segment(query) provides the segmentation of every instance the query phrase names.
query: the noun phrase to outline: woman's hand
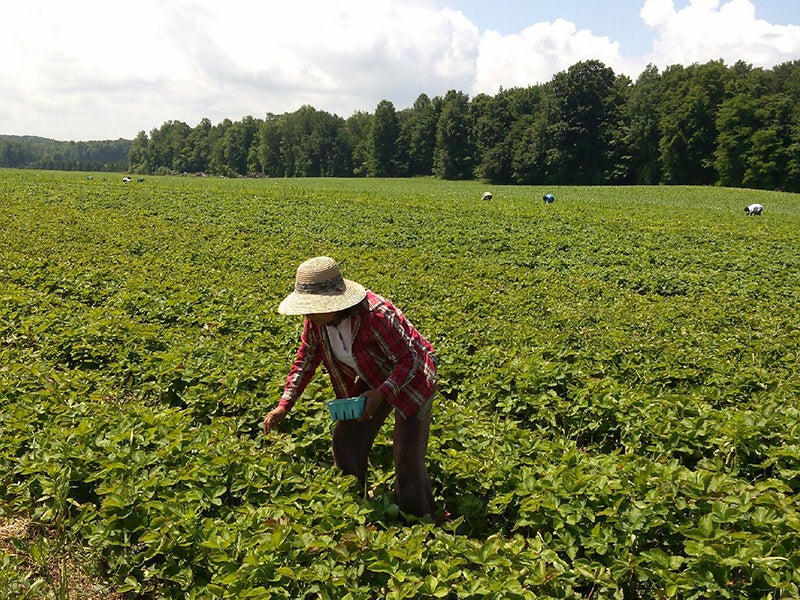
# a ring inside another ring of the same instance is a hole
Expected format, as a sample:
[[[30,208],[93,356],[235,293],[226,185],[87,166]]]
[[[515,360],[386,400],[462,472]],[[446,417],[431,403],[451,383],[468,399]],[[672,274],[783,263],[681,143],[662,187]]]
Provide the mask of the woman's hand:
[[[263,422],[263,430],[265,435],[268,435],[270,431],[277,427],[279,424],[285,417],[289,410],[282,406],[278,406],[266,415]]]
[[[361,421],[366,421],[371,420],[385,399],[383,393],[376,389],[366,391],[362,394],[366,399],[365,408],[363,414],[358,420]]]

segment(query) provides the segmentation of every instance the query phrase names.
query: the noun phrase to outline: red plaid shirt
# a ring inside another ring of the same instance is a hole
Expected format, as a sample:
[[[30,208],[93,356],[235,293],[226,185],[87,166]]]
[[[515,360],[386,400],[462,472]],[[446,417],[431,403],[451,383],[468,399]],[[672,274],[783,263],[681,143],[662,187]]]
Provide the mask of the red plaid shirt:
[[[413,326],[402,312],[385,299],[367,290],[367,297],[351,311],[351,324],[353,335],[352,351],[359,372],[335,358],[326,328],[317,326],[309,319],[305,320],[299,349],[289,374],[279,405],[290,409],[301,395],[322,361],[328,372],[337,398],[353,397],[369,389],[378,389],[390,403],[405,417],[413,415],[433,395],[436,381],[436,361],[434,348]]]

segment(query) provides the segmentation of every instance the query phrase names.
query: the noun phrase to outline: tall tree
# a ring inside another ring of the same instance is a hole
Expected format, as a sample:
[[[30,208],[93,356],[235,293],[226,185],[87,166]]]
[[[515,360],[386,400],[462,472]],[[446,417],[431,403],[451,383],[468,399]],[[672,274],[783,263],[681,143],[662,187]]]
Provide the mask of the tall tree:
[[[437,124],[436,146],[434,153],[434,170],[436,175],[444,179],[454,180],[461,179],[470,179],[472,175],[472,149],[470,143],[470,134],[468,117],[469,105],[469,98],[465,93],[454,90],[449,90],[443,99],[441,111]]]
[[[36,154],[30,147],[21,140],[11,139],[0,139],[0,167],[6,167],[15,168],[24,167],[35,160]]]
[[[365,177],[368,173],[370,138],[373,116],[369,113],[362,111],[357,111],[346,120],[343,133],[351,152],[352,175],[359,177]]]
[[[368,175],[372,177],[393,177],[398,175],[397,159],[398,155],[398,140],[400,132],[400,123],[394,106],[389,100],[381,100],[378,104],[372,122],[369,139]]]
[[[664,101],[661,118],[662,136],[660,144],[664,183],[678,183],[694,185],[713,185],[718,178],[714,164],[714,154],[717,144],[717,130],[716,126],[718,113],[726,97],[727,85],[732,77],[722,61],[712,61],[702,65],[693,65],[687,68],[671,67],[664,72]]]
[[[614,71],[596,59],[577,63],[564,72],[556,74],[553,79],[551,93],[549,134],[552,143],[548,171],[552,182],[582,184],[598,184],[607,182],[614,165],[614,132],[620,121],[620,106],[619,89]]]
[[[720,108],[717,119],[718,141],[715,153],[715,166],[719,176],[720,185],[731,187],[742,185],[747,167],[747,154],[751,144],[753,133],[760,127],[756,117],[756,110],[757,100],[748,94],[741,93],[723,102]]]
[[[269,177],[282,177],[286,174],[281,158],[281,150],[282,132],[281,117],[272,113],[268,113],[265,120],[260,124],[256,143],[260,163],[264,174]]]
[[[407,156],[407,174],[411,176],[430,176],[433,172],[433,159],[436,142],[436,135],[437,123],[441,106],[440,100],[432,100],[424,93],[419,95],[401,123],[401,134],[402,144]]]
[[[213,127],[209,137],[212,138],[211,147],[211,154],[209,160],[209,172],[215,175],[225,175],[229,174],[229,169],[227,163],[227,145],[226,134],[229,128],[233,127],[233,123],[230,119],[226,118]]]
[[[472,134],[474,149],[475,176],[496,183],[509,183],[515,180],[514,154],[516,146],[528,145],[528,140],[524,139],[532,117],[540,112],[544,86],[531,86],[531,87],[502,90],[494,97],[480,95],[473,98],[470,107]],[[526,162],[521,153],[519,158]]]
[[[633,183],[648,185],[658,184],[661,179],[661,157],[659,145],[661,137],[660,119],[661,77],[656,66],[648,65],[635,82],[626,107],[629,125],[626,142],[630,158],[628,164],[627,180]]]
[[[343,131],[344,127],[344,119],[324,111],[317,111],[312,115],[311,126],[311,133],[307,141],[308,153],[315,157],[313,163],[315,167],[312,176],[335,177],[348,176],[351,170],[351,150]]]
[[[761,98],[757,104],[755,114],[758,129],[753,132],[750,142],[750,146],[745,153],[746,165],[742,185],[750,188],[783,190],[791,187],[790,174],[793,168],[791,151],[792,141],[793,110],[795,103],[786,94],[779,93],[768,97]]]
[[[507,148],[504,143],[513,116],[509,108],[507,98],[500,94],[494,97],[484,94],[478,94],[472,98],[469,107],[470,127],[474,150],[474,160],[475,176],[497,183],[510,179],[510,157],[507,152],[501,151]]]
[[[516,184],[531,184],[552,182],[548,172],[548,164],[558,162],[552,157],[557,153],[557,149],[553,147],[549,139],[548,121],[546,116],[544,112],[536,115],[528,115],[516,121],[513,127],[511,150],[511,170],[512,182]]]
[[[150,173],[149,146],[149,139],[145,131],[140,131],[134,139],[129,150],[128,159],[129,170],[141,174]]]
[[[160,128],[151,130],[148,150],[149,166],[151,172],[160,173],[178,172],[182,171],[182,165],[179,158],[191,130],[189,125],[180,121],[166,121]]]
[[[244,175],[260,170],[258,163],[254,161],[254,154],[251,150],[259,128],[259,121],[251,116],[246,116],[240,121],[234,122],[226,131],[222,139],[222,146],[224,166],[227,174]]]
[[[207,118],[203,118],[191,131],[187,137],[186,142],[184,146],[179,153],[178,159],[180,163],[180,171],[190,173],[199,173],[208,171],[212,140],[211,135],[213,127],[211,121]]]

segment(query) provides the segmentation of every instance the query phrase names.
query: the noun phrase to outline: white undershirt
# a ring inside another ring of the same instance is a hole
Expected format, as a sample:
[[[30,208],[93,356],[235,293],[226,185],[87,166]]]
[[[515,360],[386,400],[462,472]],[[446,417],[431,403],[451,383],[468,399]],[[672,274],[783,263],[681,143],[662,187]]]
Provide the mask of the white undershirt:
[[[357,371],[357,365],[353,355],[352,348],[353,337],[351,327],[350,318],[346,317],[340,321],[337,325],[327,325],[326,327],[330,341],[333,353],[336,359],[346,364]]]

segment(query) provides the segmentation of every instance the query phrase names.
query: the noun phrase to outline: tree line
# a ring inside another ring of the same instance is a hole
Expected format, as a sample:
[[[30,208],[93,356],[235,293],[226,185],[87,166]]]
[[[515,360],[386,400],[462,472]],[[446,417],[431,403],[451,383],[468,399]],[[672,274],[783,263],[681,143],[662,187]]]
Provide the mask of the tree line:
[[[61,141],[33,136],[22,136],[0,135],[0,167],[17,168],[28,168],[50,170],[70,170],[120,172],[128,169],[128,154],[132,141],[123,139],[96,141]]]
[[[373,112],[356,112],[346,119],[307,105],[293,112],[212,123],[207,117],[194,127],[180,121],[168,121],[128,142],[127,170],[143,174],[194,173],[229,176],[300,177],[403,177],[432,176],[448,179],[478,179],[497,184],[653,185],[658,184],[716,185],[800,192],[800,61],[785,62],[770,69],[755,68],[741,60],[730,67],[721,60],[687,66],[674,65],[662,70],[650,65],[634,81],[596,60],[580,61],[541,85],[500,90],[496,95],[479,94],[472,97],[456,89],[432,98],[421,93],[411,107],[398,111],[390,100],[381,100]]]

